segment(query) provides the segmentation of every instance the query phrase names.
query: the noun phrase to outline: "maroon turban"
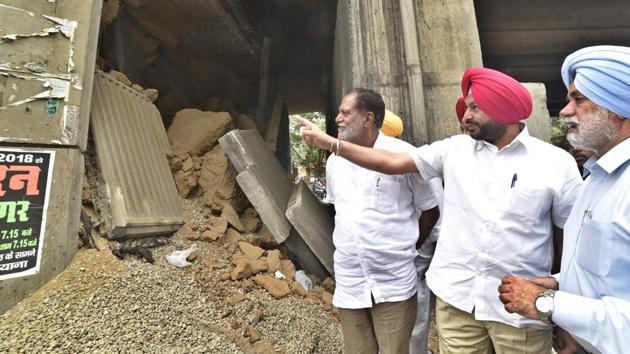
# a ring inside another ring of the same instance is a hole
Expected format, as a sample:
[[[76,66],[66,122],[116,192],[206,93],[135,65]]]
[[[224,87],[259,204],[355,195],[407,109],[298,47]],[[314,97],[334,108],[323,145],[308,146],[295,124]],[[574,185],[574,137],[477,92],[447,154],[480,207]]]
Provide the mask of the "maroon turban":
[[[463,97],[467,96],[470,90],[473,98],[477,106],[492,119],[498,123],[507,125],[516,123],[521,120],[527,118],[532,113],[532,98],[530,93],[524,86],[514,79],[500,72],[491,69],[483,68],[471,68],[464,73],[461,84]]]
[[[458,98],[455,109],[456,109],[456,112],[458,120],[461,122],[466,110],[465,97],[463,96]]]

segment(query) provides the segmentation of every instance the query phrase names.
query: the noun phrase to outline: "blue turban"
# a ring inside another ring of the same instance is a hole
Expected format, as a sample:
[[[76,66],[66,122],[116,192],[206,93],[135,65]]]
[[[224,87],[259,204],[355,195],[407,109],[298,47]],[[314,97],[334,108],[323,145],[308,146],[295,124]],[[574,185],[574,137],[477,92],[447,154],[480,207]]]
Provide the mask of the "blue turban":
[[[561,71],[564,83],[568,88],[573,81],[577,89],[586,97],[600,106],[630,120],[630,47],[602,45],[583,48],[568,56],[563,63]]]

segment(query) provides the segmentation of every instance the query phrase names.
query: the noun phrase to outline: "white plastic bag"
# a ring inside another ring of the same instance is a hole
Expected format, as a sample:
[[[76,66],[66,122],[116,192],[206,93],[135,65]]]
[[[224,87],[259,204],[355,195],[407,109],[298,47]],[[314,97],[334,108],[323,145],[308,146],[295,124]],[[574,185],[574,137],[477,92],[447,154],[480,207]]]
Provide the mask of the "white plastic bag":
[[[308,278],[303,270],[299,270],[295,272],[295,279],[307,292],[311,290],[312,288],[312,281]]]
[[[180,268],[189,266],[193,263],[187,261],[188,256],[199,249],[194,243],[190,248],[182,251],[174,251],[169,255],[165,256],[168,263],[172,265]]]
[[[275,278],[280,279],[286,279],[286,276],[282,273],[280,271],[276,271],[274,274]]]

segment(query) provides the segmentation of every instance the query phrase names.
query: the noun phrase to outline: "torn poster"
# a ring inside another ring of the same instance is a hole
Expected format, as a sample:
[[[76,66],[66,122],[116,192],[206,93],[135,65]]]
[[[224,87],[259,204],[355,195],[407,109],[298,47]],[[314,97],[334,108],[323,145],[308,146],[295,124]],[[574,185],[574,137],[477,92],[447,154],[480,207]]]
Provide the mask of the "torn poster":
[[[0,154],[0,280],[27,276],[37,274],[40,268],[45,232],[51,180],[54,163],[55,152],[47,150],[35,151],[27,151],[19,149],[1,148]]]

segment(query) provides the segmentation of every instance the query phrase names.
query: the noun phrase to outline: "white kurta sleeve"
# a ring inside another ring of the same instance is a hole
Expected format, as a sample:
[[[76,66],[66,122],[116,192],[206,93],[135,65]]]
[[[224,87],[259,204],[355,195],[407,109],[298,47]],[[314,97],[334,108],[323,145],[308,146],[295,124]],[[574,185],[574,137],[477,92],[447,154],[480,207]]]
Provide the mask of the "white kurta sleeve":
[[[560,228],[564,228],[564,225],[579,194],[583,181],[576,164],[575,160],[567,153],[562,155],[563,158],[558,161],[558,170],[556,174],[557,178],[554,188],[555,191],[552,203],[552,221],[554,225]]]
[[[423,181],[418,173],[414,173],[412,174],[408,174],[408,180],[411,189],[413,193],[413,202],[414,206],[417,210],[421,212],[432,208],[438,205],[438,201],[428,181]]]
[[[612,297],[604,297],[600,299],[593,299],[572,294],[562,291],[557,291],[555,297],[555,307],[552,319],[557,325],[566,330],[572,335],[589,343],[603,353],[625,353],[630,347],[630,302],[623,299]]]
[[[443,140],[437,141],[429,145],[425,145],[412,150],[408,152],[413,160],[423,180],[427,181],[435,177],[443,178],[443,163],[449,149],[451,138],[448,138]]]
[[[326,193],[325,202],[331,204],[335,204],[334,186],[335,188],[333,174],[334,176],[334,158],[332,154],[327,160],[326,165]]]

